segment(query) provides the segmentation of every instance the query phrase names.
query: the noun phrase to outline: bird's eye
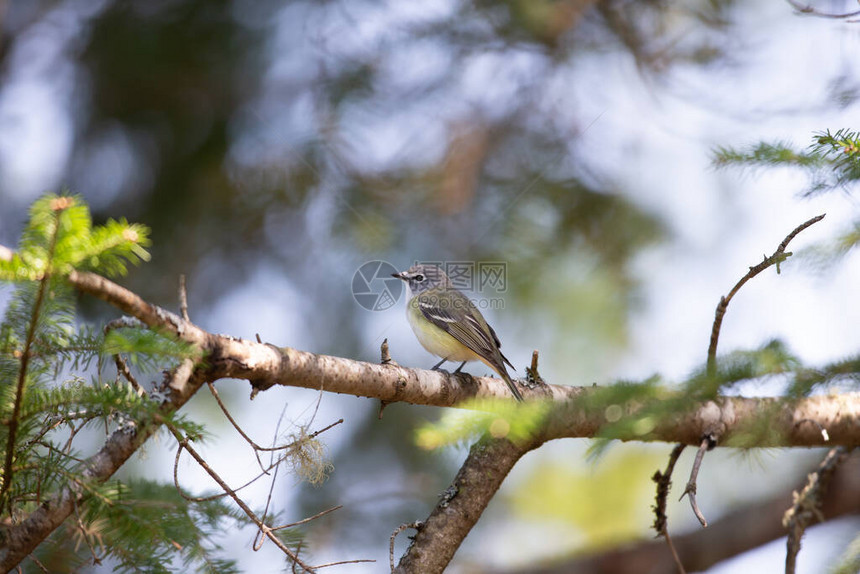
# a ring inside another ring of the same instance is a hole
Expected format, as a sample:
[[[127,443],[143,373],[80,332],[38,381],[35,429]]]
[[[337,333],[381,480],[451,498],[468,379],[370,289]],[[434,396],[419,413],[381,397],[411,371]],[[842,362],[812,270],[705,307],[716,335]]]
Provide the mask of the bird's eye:
[[[422,274],[418,274],[414,276],[414,279],[419,282],[423,282],[425,279],[424,275]]]

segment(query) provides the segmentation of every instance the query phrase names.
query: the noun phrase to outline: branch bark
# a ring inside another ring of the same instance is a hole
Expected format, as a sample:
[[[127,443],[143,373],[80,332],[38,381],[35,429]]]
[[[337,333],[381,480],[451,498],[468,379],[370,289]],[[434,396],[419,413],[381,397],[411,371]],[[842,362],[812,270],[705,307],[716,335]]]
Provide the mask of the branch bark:
[[[710,524],[707,530],[697,529],[689,533],[673,537],[673,543],[685,567],[690,571],[704,571],[721,561],[748,551],[785,536],[786,531],[782,524],[783,514],[792,504],[792,488],[766,500],[744,505]],[[664,542],[649,540],[599,554],[581,557],[545,566],[530,565],[521,569],[490,569],[484,574],[558,574],[574,572],[578,574],[639,574],[646,571],[653,573],[675,574],[675,563]],[[826,521],[844,516],[860,514],[860,456],[854,455],[836,470],[829,488],[822,500],[821,511]]]
[[[256,393],[278,385],[302,387],[396,402],[435,406],[454,406],[468,398],[506,398],[509,392],[502,380],[497,378],[460,376],[434,371],[408,368],[393,364],[376,364],[269,345],[206,332],[176,315],[144,301],[133,293],[97,275],[77,271],[69,279],[78,289],[102,299],[141,320],[149,326],[170,332],[178,338],[199,346],[207,355],[205,371],[200,374],[207,380],[237,378],[249,380]],[[761,427],[762,413],[767,413],[767,432],[755,437],[755,447],[860,446],[860,392],[839,395],[817,396],[797,399],[725,397],[703,403],[684,413],[657,422],[648,434],[620,436],[621,440],[665,441],[698,446],[703,435],[717,430],[723,445],[732,445],[734,440],[749,440],[750,433]],[[546,384],[522,389],[526,399],[551,401],[555,404],[540,434],[545,440],[575,437],[593,437],[606,422],[604,411],[588,412],[577,399],[587,397],[596,388]],[[647,405],[626,405],[630,414]]]
[[[505,478],[519,459],[528,451],[538,447],[543,442],[535,440],[518,444],[503,438],[493,438],[486,435],[473,445],[467,458],[451,485],[443,494],[430,516],[422,524],[412,542],[395,570],[395,574],[434,574],[443,572],[466,536],[478,520]]]
[[[103,300],[146,324],[197,346],[205,355],[205,362],[195,366],[179,380],[167,385],[168,395],[162,406],[166,413],[182,407],[202,384],[224,378],[247,379],[253,387],[252,396],[277,384],[325,390],[395,402],[451,407],[470,397],[507,397],[507,388],[501,379],[486,377],[466,377],[425,370],[405,368],[394,364],[382,365],[317,354],[209,333],[179,316],[147,302],[134,293],[97,274],[75,271],[66,278],[75,288]],[[767,434],[755,435],[755,446],[768,447],[860,445],[860,393],[812,397],[785,401],[780,399],[729,397],[707,402],[676,416],[661,418],[649,433],[618,436],[622,440],[662,441],[698,445],[703,435],[718,428],[723,446],[732,444],[733,438],[750,439],[750,429],[761,427],[762,413],[768,413]],[[606,421],[604,409],[586,410],[578,400],[595,391],[592,387],[540,385],[523,391],[527,399],[551,401],[553,405],[540,432],[541,441],[566,437],[594,437]],[[19,523],[6,528],[0,550],[0,570],[7,571],[15,566],[67,518],[84,496],[80,488],[67,486]],[[94,481],[105,481],[157,430],[157,426],[113,432],[100,451],[87,460],[84,476]],[[647,405],[625,405],[631,414]],[[10,251],[0,248],[0,258]]]

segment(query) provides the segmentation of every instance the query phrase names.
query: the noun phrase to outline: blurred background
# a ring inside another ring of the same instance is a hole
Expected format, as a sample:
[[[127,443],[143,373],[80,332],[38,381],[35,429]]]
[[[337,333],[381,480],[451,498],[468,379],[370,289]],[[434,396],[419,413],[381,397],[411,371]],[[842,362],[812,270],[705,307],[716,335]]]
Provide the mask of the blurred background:
[[[857,216],[858,204],[849,190],[807,197],[808,180],[799,171],[714,170],[712,149],[776,140],[808,145],[815,131],[857,126],[860,92],[860,29],[856,23],[797,15],[787,2],[525,0],[400,2],[286,2],[271,0],[6,0],[0,7],[0,244],[15,245],[30,203],[45,191],[71,190],[87,199],[97,220],[125,217],[153,228],[153,259],[121,281],[150,301],[176,310],[179,274],[187,275],[191,318],[205,329],[315,352],[377,362],[384,337],[399,364],[428,368],[436,362],[411,335],[400,300],[386,310],[368,311],[352,297],[353,275],[367,261],[386,261],[403,270],[415,261],[504,262],[507,274],[502,307],[485,311],[521,377],[534,348],[541,352],[541,374],[552,384],[590,385],[659,374],[678,382],[704,362],[715,305],[734,283],[800,223],[824,211],[828,217],[795,240],[797,248],[835,235]],[[370,557],[378,563],[340,567],[343,572],[387,572],[389,533],[400,524],[425,518],[467,453],[465,448],[428,452],[415,446],[414,428],[441,415],[438,409],[391,404],[379,421],[377,401],[276,387],[250,401],[246,381],[220,381],[217,386],[238,420],[259,443],[312,420],[312,430],[344,417],[345,423],[322,435],[335,470],[321,487],[282,473],[274,491],[274,506],[293,521],[340,503],[345,508],[308,525],[306,546],[316,563]],[[651,537],[652,473],[664,464],[672,445],[618,444],[596,461],[586,458],[590,440],[566,440],[547,445],[521,461],[455,558],[450,572],[516,569]],[[748,284],[733,303],[723,327],[721,351],[755,347],[776,336],[813,365],[857,352],[859,262],[855,256],[835,267],[813,271],[791,261]],[[740,453],[723,449],[708,455],[699,480],[699,503],[709,520],[799,484],[821,451]],[[235,486],[254,474],[254,458],[204,391],[186,408],[214,434],[202,451],[216,469]],[[800,572],[819,572],[842,553],[860,525],[856,517],[812,529],[800,555]],[[224,534],[223,544],[248,572],[282,572],[284,560],[271,545],[253,553],[251,530]],[[121,472],[169,483],[175,447],[162,436]],[[783,540],[716,565],[710,573],[777,571],[783,567]],[[670,530],[677,533],[699,528],[687,504],[670,496]],[[181,480],[188,490],[202,493],[215,487],[190,463],[181,463]],[[82,311],[93,322],[115,316],[114,310],[81,298]],[[264,505],[268,484],[244,491],[255,508]],[[850,11],[856,2],[816,3],[823,12]],[[693,458],[683,455],[674,482],[682,485]],[[779,393],[778,385],[743,390],[756,395]],[[408,540],[401,534],[395,555],[400,555]]]

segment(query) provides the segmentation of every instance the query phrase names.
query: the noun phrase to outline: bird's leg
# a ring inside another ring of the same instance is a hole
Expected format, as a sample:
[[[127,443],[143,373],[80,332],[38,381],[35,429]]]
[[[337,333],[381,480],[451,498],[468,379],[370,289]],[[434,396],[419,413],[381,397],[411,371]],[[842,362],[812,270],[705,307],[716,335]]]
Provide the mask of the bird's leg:
[[[458,374],[462,371],[461,370],[465,365],[467,361],[463,361],[459,366],[454,372],[454,374]]]
[[[442,360],[437,363],[437,364],[433,366],[431,370],[441,370],[438,368],[447,361],[447,358],[442,358]]]

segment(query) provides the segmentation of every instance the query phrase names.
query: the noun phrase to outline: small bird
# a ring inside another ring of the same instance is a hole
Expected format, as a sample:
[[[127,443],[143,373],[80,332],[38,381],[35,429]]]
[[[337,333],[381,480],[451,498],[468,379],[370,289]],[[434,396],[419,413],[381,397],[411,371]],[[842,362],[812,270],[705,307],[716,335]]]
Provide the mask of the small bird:
[[[436,370],[447,361],[463,361],[454,372],[458,374],[467,361],[480,360],[500,375],[518,401],[523,401],[523,397],[506,370],[505,363],[514,368],[510,362],[500,351],[500,343],[494,331],[471,300],[454,287],[447,275],[438,266],[417,264],[405,271],[391,275],[405,281],[408,287],[407,318],[418,340],[426,350],[443,359],[432,368]]]

